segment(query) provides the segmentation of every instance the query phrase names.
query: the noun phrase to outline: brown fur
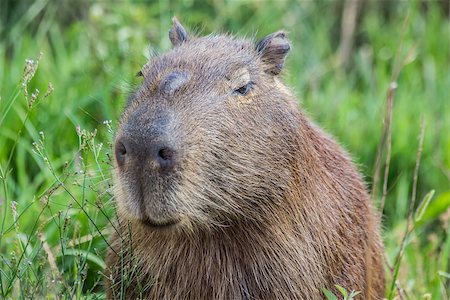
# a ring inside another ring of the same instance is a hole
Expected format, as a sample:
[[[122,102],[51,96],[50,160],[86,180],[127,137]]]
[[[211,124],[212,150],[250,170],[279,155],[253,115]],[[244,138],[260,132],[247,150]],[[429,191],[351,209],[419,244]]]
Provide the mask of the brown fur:
[[[117,168],[117,197],[119,219],[107,258],[109,275],[106,281],[108,298],[145,299],[323,299],[322,287],[335,291],[334,285],[338,284],[349,290],[362,291],[361,299],[381,299],[384,293],[384,276],[378,220],[370,204],[366,187],[348,156],[333,139],[312,123],[306,115],[297,108],[297,101],[290,92],[277,78],[290,47],[284,33],[280,32],[268,36],[255,46],[249,41],[227,36],[188,37],[185,31],[176,20],[169,34],[175,49],[147,63],[142,70],[144,82],[131,99],[123,115],[117,134],[116,142],[128,141],[126,155]],[[159,165],[146,156],[155,142],[174,148],[174,168],[163,174]],[[251,89],[245,96],[236,91],[250,82]]]

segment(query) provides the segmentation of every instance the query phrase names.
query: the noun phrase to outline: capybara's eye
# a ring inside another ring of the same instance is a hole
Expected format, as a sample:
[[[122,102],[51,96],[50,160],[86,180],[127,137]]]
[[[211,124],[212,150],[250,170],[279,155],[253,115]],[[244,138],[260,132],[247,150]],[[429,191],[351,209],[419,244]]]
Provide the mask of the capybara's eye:
[[[250,82],[245,85],[234,90],[234,92],[238,94],[243,96],[247,95],[252,88],[254,83],[250,81]]]

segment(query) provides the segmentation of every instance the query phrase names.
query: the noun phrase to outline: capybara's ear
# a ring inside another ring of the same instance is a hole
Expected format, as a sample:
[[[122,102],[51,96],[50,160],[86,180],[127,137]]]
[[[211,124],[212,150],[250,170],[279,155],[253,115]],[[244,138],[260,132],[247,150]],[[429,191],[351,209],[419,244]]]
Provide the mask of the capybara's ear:
[[[261,55],[261,58],[265,66],[265,71],[271,74],[276,75],[280,73],[282,69],[284,64],[285,58],[290,49],[290,44],[287,38],[285,33],[282,31],[278,31],[267,36],[257,43],[256,48],[257,52]]]
[[[173,17],[172,21],[173,23],[172,27],[169,31],[169,37],[173,46],[178,46],[184,42],[188,40],[188,35],[186,31],[176,17]]]

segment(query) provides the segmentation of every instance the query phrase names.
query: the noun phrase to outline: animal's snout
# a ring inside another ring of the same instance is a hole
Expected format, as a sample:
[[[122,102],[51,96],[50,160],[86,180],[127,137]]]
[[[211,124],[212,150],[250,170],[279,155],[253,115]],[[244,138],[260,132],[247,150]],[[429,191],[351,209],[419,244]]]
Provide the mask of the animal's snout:
[[[133,164],[133,167],[141,168],[146,165],[161,174],[167,173],[172,171],[176,165],[177,159],[177,151],[166,142],[160,141],[153,141],[137,140],[126,137],[121,137],[116,141],[115,148],[115,155],[119,167],[126,168],[127,164]]]
[[[174,126],[174,120],[167,111],[158,110],[152,111],[146,106],[141,106],[130,116],[123,126],[116,140],[115,147],[115,155],[118,166],[127,173],[132,173],[136,174],[145,173],[149,171],[155,175],[160,175],[167,174],[174,170],[179,160],[179,152],[176,145],[177,135],[173,128]]]

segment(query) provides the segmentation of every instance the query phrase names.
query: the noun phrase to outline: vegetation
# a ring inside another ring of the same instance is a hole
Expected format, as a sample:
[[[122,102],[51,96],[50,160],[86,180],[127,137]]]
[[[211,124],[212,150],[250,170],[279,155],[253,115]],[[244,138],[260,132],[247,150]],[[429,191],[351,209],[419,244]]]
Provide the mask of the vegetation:
[[[170,48],[167,32],[173,15],[177,15],[187,27],[202,33],[227,32],[259,38],[282,27],[288,31],[293,47],[287,62],[286,82],[301,99],[300,105],[323,127],[334,135],[352,153],[373,192],[373,200],[383,214],[384,239],[386,245],[387,299],[448,299],[450,295],[450,49],[450,26],[448,1],[365,1],[360,3],[354,27],[343,21],[343,10],[351,13],[344,20],[352,19],[351,1],[276,1],[272,2],[172,0],[155,2],[111,1],[92,2],[85,0],[75,2],[46,0],[26,1],[5,0],[0,3],[0,298],[103,299],[104,256],[115,215],[113,192],[111,149],[115,127],[126,98],[141,79],[135,77],[151,51],[164,51]],[[357,292],[340,287],[341,296],[324,291],[328,298],[362,299]]]

